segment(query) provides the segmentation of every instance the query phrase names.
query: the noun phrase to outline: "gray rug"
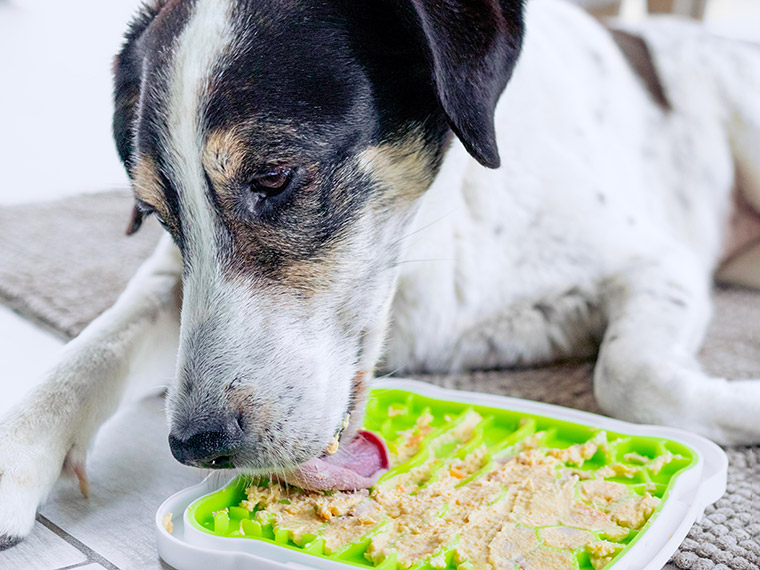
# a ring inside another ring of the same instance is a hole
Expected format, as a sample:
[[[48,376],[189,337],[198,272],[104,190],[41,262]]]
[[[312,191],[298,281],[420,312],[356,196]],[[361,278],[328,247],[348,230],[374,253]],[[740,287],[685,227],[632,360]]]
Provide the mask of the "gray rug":
[[[75,336],[93,319],[113,303],[129,278],[156,244],[162,228],[152,218],[147,220],[140,231],[131,237],[125,235],[132,209],[131,193],[125,191],[93,194],[55,202],[0,208],[0,300],[25,317],[31,319],[65,339]]]
[[[76,335],[84,326],[112,303],[141,260],[148,255],[158,238],[161,229],[150,219],[136,236],[128,238],[123,235],[132,207],[128,192],[112,192],[79,197],[60,202],[0,208],[0,300],[25,317],[33,320],[66,339]],[[760,569],[760,447],[727,449],[730,459],[728,492],[718,503],[709,507],[703,520],[696,524],[671,562],[673,568],[693,570],[741,570]],[[716,314],[701,356],[705,368],[714,374],[732,378],[760,378],[760,293],[732,288],[719,288],[716,292]],[[563,364],[534,370],[503,371],[450,376],[424,376],[419,378],[444,387],[472,390],[542,401],[597,412],[591,385],[591,362]]]

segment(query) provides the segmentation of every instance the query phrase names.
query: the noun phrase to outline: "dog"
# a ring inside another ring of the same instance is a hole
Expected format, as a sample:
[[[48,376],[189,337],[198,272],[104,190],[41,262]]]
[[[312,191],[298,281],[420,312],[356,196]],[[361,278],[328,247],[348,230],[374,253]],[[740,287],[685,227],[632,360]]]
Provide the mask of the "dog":
[[[618,419],[683,427],[725,444],[760,443],[760,382],[714,379],[701,371],[695,357],[710,317],[710,285],[719,263],[760,236],[760,104],[760,49],[713,37],[696,25],[668,20],[645,22],[639,29],[610,32],[578,9],[559,0],[381,0],[152,0],[132,22],[115,64],[114,136],[137,200],[129,232],[137,231],[145,215],[155,215],[167,233],[115,304],[69,344],[47,381],[0,426],[0,545],[10,547],[31,532],[36,510],[63,471],[76,474],[86,494],[85,460],[88,443],[119,401],[131,359],[159,317],[181,308],[176,378],[166,397],[171,450],[181,462],[194,466],[286,474],[322,457],[332,441],[350,442],[355,435],[374,370],[444,372],[536,365],[563,358],[595,356],[594,393],[602,410]],[[734,214],[743,216],[741,236],[731,234]],[[736,211],[737,199],[753,207]]]

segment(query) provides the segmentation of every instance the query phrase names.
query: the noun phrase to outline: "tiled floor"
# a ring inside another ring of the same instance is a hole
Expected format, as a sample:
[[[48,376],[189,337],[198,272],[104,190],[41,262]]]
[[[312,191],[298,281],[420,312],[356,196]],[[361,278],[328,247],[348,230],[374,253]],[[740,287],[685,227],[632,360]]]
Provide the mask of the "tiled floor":
[[[166,498],[177,491],[200,482],[204,475],[201,471],[182,466],[173,459],[166,444],[167,431],[162,398],[155,393],[125,406],[101,429],[91,450],[87,469],[91,484],[90,498],[83,498],[74,482],[66,480],[60,482],[48,502],[41,510],[32,537],[13,548],[0,553],[0,570],[47,570],[70,569],[72,565],[93,563],[108,570],[165,570],[169,567],[161,562],[157,555],[154,538],[153,518],[157,509]]]
[[[0,378],[0,391],[3,395],[0,399],[0,416],[17,403],[42,378],[45,371],[53,364],[62,344],[60,340],[33,324],[24,320],[7,308],[0,304],[0,360],[3,364],[3,372]]]
[[[140,0],[0,0],[0,68],[4,82],[0,95],[0,168],[3,173],[0,189],[0,205],[56,198],[77,193],[125,186],[126,180],[110,140],[110,68],[112,54],[117,50],[125,22]],[[41,514],[33,536],[16,548],[0,554],[0,570],[54,570],[63,568],[110,569],[164,569],[156,555],[151,524],[152,514],[163,499],[175,491],[198,481],[202,475],[173,461],[165,444],[166,430],[160,396],[152,395],[128,404],[100,431],[90,456],[91,499],[82,499],[71,482],[62,482]],[[60,350],[61,342],[0,306],[0,360],[2,364],[0,414],[19,401],[38,381]],[[706,17],[714,30],[749,39],[760,40],[760,0],[712,0]],[[627,0],[626,14],[637,18],[643,0]]]

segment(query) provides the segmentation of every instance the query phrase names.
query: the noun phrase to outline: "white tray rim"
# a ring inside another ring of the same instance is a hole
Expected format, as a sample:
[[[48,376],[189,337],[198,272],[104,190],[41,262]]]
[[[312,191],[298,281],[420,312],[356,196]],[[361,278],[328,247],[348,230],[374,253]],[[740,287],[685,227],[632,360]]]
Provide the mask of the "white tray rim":
[[[691,526],[702,514],[707,506],[715,502],[725,493],[728,461],[725,452],[714,443],[699,435],[669,427],[634,424],[579,410],[534,401],[484,393],[449,389],[414,380],[389,378],[375,381],[371,389],[403,390],[432,398],[505,409],[542,416],[636,436],[648,436],[668,439],[690,446],[697,454],[697,462],[678,477],[662,510],[646,532],[626,554],[615,563],[614,570],[660,570],[682,542]],[[178,570],[201,570],[212,566],[217,570],[346,570],[355,566],[313,556],[260,541],[214,536],[203,533],[186,524],[186,507],[200,497],[216,491],[224,485],[213,484],[212,479],[219,479],[212,474],[202,482],[172,495],[156,511],[155,526],[159,555]],[[180,531],[170,535],[163,526],[162,519],[167,512],[183,512],[182,521],[174,521]]]

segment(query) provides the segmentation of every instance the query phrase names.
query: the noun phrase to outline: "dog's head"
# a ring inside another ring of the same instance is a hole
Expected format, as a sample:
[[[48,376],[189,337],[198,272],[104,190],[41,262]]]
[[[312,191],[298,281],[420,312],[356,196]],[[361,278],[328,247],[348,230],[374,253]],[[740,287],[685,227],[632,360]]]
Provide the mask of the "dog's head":
[[[114,131],[118,150],[132,181],[138,208],[130,231],[136,231],[144,214],[154,213],[179,246],[184,262],[181,342],[176,381],[167,399],[174,455],[188,464],[263,470],[292,467],[323,453],[349,412],[359,422],[367,378],[379,356],[404,236],[419,200],[438,172],[452,129],[475,158],[487,167],[499,166],[493,123],[494,108],[519,55],[523,29],[521,0],[159,0],[143,9],[131,26],[116,62]]]

